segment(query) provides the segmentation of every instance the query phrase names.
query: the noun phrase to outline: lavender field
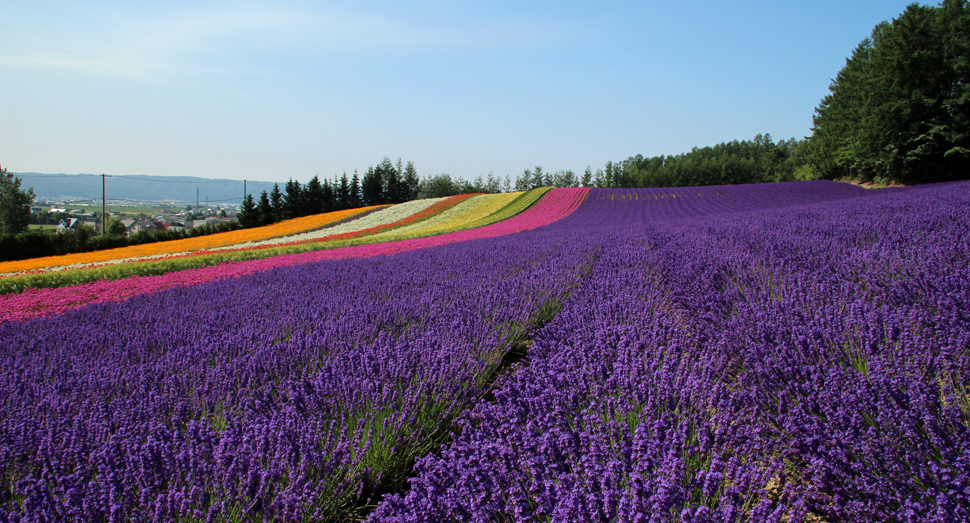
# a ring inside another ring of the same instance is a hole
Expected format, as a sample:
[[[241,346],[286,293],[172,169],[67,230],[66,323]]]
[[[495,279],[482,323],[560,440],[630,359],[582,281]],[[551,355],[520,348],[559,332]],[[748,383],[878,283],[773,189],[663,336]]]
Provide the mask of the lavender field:
[[[970,184],[964,182],[872,191],[829,181],[748,186],[619,190],[593,189],[575,212],[549,225],[507,236],[466,241],[380,257],[307,263],[83,308],[50,317],[0,323],[0,521],[429,521],[683,521],[966,521],[970,517]]]

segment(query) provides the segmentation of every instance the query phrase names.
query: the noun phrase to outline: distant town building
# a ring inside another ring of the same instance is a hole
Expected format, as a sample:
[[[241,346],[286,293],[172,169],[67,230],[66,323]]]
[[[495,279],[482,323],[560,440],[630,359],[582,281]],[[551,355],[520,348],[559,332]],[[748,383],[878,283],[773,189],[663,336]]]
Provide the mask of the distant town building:
[[[150,233],[153,233],[160,229],[159,225],[155,222],[146,220],[139,220],[134,223],[129,229],[129,234],[135,234],[142,231],[146,231]]]
[[[80,220],[76,218],[65,218],[61,219],[55,228],[56,232],[61,233],[70,230],[76,230],[80,224]]]

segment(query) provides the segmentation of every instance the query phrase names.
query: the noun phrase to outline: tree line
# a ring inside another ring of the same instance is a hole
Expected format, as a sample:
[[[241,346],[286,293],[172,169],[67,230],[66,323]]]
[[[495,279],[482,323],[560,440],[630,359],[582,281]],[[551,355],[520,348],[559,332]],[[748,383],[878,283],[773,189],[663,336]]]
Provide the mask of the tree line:
[[[970,43],[970,14],[965,0],[947,0],[935,7],[912,4],[896,19],[878,24],[870,36],[859,44],[831,84],[829,93],[816,108],[810,142],[810,159],[821,177],[832,179],[841,177],[882,182],[922,183],[967,178],[970,174]]]
[[[334,211],[376,205],[401,203],[417,198],[420,190],[420,180],[413,163],[409,161],[405,166],[399,158],[396,165],[387,156],[375,167],[369,167],[362,177],[355,171],[349,178],[346,172],[332,180],[322,180],[316,175],[303,185],[291,178],[282,188],[277,182],[271,191],[262,191],[257,201],[251,194],[246,194],[237,218],[244,227],[262,226],[293,218]]]
[[[587,170],[583,177],[582,185],[605,188],[672,187],[742,184],[808,180],[818,177],[810,164],[808,153],[809,145],[807,139],[797,140],[793,138],[776,142],[767,133],[757,135],[751,140],[724,142],[711,147],[693,148],[690,152],[667,156],[663,155],[645,158],[639,154],[618,162],[610,161],[593,175]]]

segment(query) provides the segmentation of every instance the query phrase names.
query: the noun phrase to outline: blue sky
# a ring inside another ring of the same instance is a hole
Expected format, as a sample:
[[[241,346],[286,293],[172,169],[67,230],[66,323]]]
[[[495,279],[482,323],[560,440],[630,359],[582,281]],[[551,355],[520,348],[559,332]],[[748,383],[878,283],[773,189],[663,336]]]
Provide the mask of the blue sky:
[[[909,2],[889,0],[630,2],[223,2],[55,2],[6,0],[0,3],[0,164],[14,172],[182,175],[273,181],[300,180],[365,169],[385,156],[413,161],[421,175],[445,172],[468,179],[491,172],[512,177],[538,164],[546,170],[595,168],[634,155],[675,154],[702,146],[769,133],[776,139],[810,135],[812,113],[846,58],[876,23],[898,16]]]

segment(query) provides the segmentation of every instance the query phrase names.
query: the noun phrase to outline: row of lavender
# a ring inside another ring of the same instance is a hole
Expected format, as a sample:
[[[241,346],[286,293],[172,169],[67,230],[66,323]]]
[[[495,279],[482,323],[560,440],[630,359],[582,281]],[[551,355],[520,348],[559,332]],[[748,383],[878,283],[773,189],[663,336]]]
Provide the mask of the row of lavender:
[[[415,458],[442,444],[451,432],[450,421],[482,395],[507,348],[574,287],[590,263],[596,246],[582,238],[569,239],[569,252],[562,252],[555,241],[527,232],[512,237],[444,246],[394,256],[306,264],[96,305],[44,319],[0,323],[0,521],[329,521],[353,518],[387,491],[401,488]]]
[[[860,187],[849,184],[826,181],[807,181],[735,186],[714,186],[675,188],[617,189],[605,191],[592,191],[584,206],[584,212],[573,215],[556,227],[568,229],[607,226],[621,224],[638,224],[661,221],[781,208],[865,196],[867,191]]]
[[[625,191],[640,198],[616,198],[616,193],[593,190],[586,206],[552,227],[640,223],[608,232],[591,273],[554,320],[537,333],[526,368],[501,382],[494,403],[481,403],[461,417],[455,442],[418,462],[409,493],[387,497],[370,521],[658,521],[967,521],[970,515],[970,185],[962,183],[856,194],[847,200],[766,211],[652,223],[645,191]]]

